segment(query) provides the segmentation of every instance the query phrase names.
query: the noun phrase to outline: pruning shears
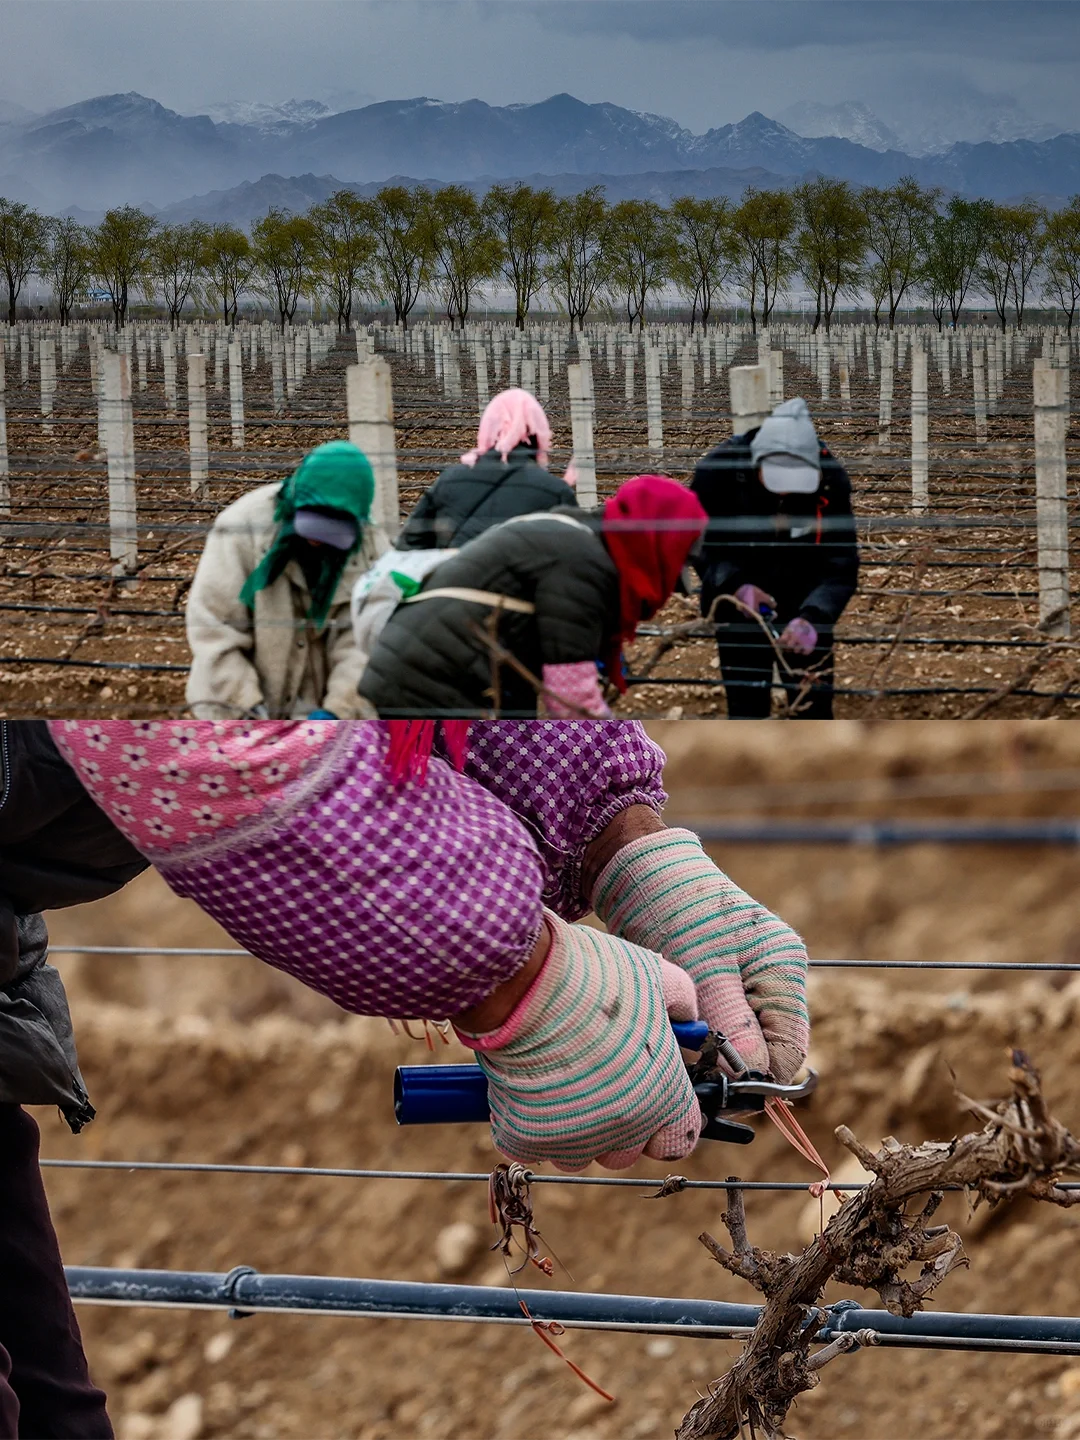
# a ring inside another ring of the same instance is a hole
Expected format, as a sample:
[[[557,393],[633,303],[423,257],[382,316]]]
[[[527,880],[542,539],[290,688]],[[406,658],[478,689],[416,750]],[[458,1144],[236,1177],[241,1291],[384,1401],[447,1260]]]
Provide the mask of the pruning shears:
[[[783,1085],[758,1072],[750,1071],[729,1040],[702,1021],[672,1022],[673,1033],[680,1048],[699,1057],[686,1065],[706,1122],[702,1137],[742,1145],[754,1140],[753,1127],[722,1117],[727,1113],[760,1113],[770,1097],[792,1100],[809,1095],[817,1086],[817,1073],[811,1070],[801,1083]],[[488,1121],[490,1117],[486,1074],[478,1064],[399,1066],[395,1072],[394,1091],[395,1116],[399,1125],[439,1124]],[[719,1067],[722,1060],[736,1074],[732,1077]]]

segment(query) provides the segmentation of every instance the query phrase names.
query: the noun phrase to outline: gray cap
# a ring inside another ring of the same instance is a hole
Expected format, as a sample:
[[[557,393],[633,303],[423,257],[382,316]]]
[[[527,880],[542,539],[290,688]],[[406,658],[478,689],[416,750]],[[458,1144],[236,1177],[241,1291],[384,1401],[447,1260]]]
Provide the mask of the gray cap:
[[[782,455],[792,457],[820,471],[820,444],[806,402],[799,396],[777,406],[761,425],[751,441],[751,456],[755,466],[767,457]]]
[[[358,529],[355,519],[341,512],[329,513],[321,509],[301,507],[295,511],[293,521],[295,532],[305,539],[318,542],[342,551],[350,551],[357,541]]]

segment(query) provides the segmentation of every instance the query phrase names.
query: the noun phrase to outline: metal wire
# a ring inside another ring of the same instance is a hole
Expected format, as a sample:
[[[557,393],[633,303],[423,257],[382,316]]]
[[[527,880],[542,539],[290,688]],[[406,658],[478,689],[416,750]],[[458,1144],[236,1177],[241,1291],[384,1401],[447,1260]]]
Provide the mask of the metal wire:
[[[40,1164],[51,1168],[106,1171],[180,1173],[214,1173],[377,1180],[410,1180],[489,1183],[491,1172],[459,1172],[351,1169],[347,1168],[255,1165],[196,1162],[167,1162],[42,1158]],[[810,1185],[823,1182],[793,1181],[694,1180],[681,1177],[677,1190],[735,1190],[808,1193]],[[657,1178],[550,1175],[528,1172],[529,1183],[657,1190],[662,1182]],[[840,1193],[862,1190],[869,1182],[830,1182],[824,1182],[824,1189]],[[1059,1187],[1064,1190],[1080,1190],[1080,1182],[1062,1182]],[[936,1189],[962,1191],[967,1187],[947,1184]]]
[[[873,959],[809,959],[809,967],[821,969],[905,969],[935,971],[969,970],[1023,972],[1080,972],[1080,963],[1049,962],[947,961],[881,960]],[[131,957],[252,958],[249,951],[237,948],[195,948],[183,947],[63,945],[50,944],[50,953],[61,954]]]

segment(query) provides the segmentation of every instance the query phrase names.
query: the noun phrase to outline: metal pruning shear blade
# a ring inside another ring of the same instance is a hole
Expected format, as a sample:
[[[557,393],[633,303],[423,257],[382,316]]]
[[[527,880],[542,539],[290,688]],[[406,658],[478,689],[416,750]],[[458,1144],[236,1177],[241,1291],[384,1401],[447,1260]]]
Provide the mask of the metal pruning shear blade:
[[[725,1113],[760,1113],[769,1098],[793,1100],[809,1095],[817,1086],[818,1074],[810,1069],[805,1079],[796,1084],[782,1084],[759,1072],[746,1070],[744,1061],[726,1037],[714,1030],[701,1043],[698,1060],[688,1066],[689,1074],[706,1121],[703,1138],[723,1140],[729,1143],[748,1143],[754,1136],[753,1128],[723,1117]],[[733,1078],[720,1068],[721,1060],[729,1068],[737,1072]]]

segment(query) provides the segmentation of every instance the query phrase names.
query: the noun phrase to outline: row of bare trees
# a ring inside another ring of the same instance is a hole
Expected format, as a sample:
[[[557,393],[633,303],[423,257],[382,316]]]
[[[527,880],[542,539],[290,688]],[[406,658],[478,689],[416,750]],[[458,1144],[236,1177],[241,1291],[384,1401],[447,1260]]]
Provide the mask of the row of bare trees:
[[[745,302],[754,325],[766,324],[797,283],[815,299],[814,328],[830,329],[839,301],[868,299],[876,324],[894,325],[899,308],[917,301],[930,307],[939,328],[979,295],[991,302],[1003,327],[1012,318],[1019,326],[1036,294],[1061,309],[1071,330],[1080,297],[1080,196],[1053,214],[1030,202],[1008,205],[941,195],[907,177],[888,187],[858,187],[821,176],[790,189],[748,189],[739,205],[722,198],[680,197],[666,207],[645,198],[608,203],[600,186],[566,197],[520,183],[494,185],[481,197],[461,184],[438,188],[387,186],[369,198],[344,188],[300,215],[273,208],[247,231],[228,224],[164,224],[133,206],[112,209],[96,228],[40,215],[25,205],[0,199],[0,272],[7,283],[9,324],[25,281],[36,272],[50,287],[63,323],[91,283],[110,298],[116,325],[122,326],[133,295],[162,301],[174,326],[188,303],[208,304],[231,323],[245,294],[271,304],[283,325],[292,321],[302,298],[326,301],[346,329],[357,301],[386,305],[404,325],[422,295],[436,296],[454,325],[464,325],[479,296],[496,283],[511,290],[518,327],[543,294],[577,327],[602,304],[624,315],[629,329],[644,325],[649,303],[674,289],[690,307],[692,324],[707,324],[722,294]]]

